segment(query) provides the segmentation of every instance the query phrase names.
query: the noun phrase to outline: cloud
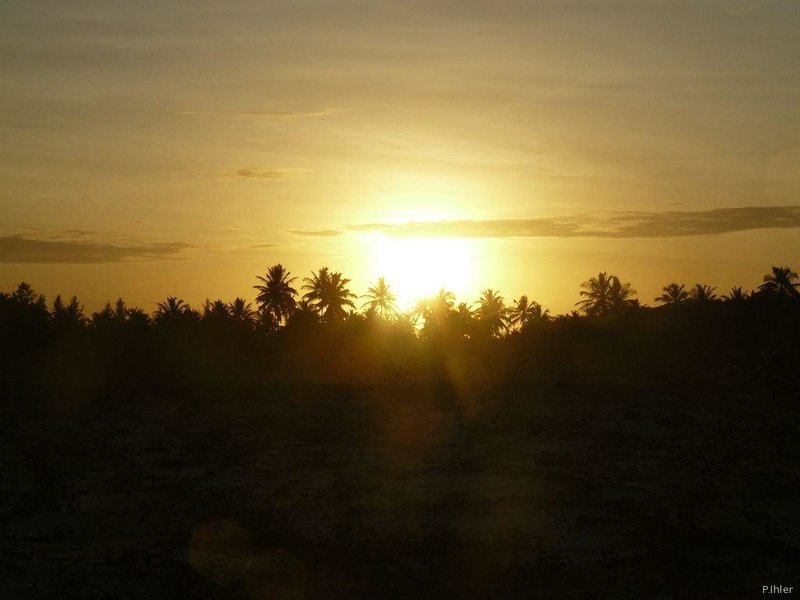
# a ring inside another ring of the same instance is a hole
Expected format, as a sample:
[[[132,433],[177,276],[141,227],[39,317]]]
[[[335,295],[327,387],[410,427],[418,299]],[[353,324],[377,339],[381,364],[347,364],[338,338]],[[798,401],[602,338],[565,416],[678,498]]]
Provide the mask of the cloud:
[[[333,237],[338,236],[343,234],[343,232],[338,230],[332,229],[320,229],[318,230],[290,230],[290,233],[303,236],[324,237]]]
[[[192,110],[181,111],[177,114],[193,116],[252,117],[273,120],[283,120],[312,119],[316,118],[323,119],[332,115],[350,111],[355,109],[349,108],[340,108],[330,107],[314,111],[214,111]]]
[[[212,172],[215,176],[220,176],[226,179],[238,179],[240,178],[263,181],[286,181],[302,179],[310,170],[300,168],[275,166],[276,167],[243,167],[222,171]]]
[[[352,225],[347,228],[353,231],[374,231],[396,236],[427,237],[556,237],[645,238],[680,237],[729,233],[759,229],[782,228],[800,228],[800,206],[766,207],[747,207],[713,209],[702,211],[631,212],[615,212],[592,216],[586,215],[524,219],[442,221],[438,222],[414,222],[393,224],[379,223]]]
[[[64,234],[76,237],[83,237],[89,235],[96,234],[96,231],[79,229],[68,229],[63,232]]]
[[[142,245],[121,246],[91,242],[29,239],[19,235],[0,236],[0,263],[80,264],[112,263],[132,259],[155,259],[172,257],[181,251],[192,246],[187,244],[174,242],[146,244]]]

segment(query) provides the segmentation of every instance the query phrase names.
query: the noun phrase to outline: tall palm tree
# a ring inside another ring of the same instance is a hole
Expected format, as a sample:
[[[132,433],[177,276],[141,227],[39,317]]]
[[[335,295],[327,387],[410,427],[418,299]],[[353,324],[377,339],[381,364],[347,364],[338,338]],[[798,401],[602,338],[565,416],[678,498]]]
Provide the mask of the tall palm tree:
[[[342,276],[341,272],[331,272],[327,267],[323,267],[316,274],[312,272],[311,277],[304,279],[303,289],[307,290],[303,298],[309,302],[326,322],[342,319],[346,316],[345,306],[356,309],[352,299],[358,297],[346,287],[350,280]]]
[[[622,283],[620,279],[616,276],[611,276],[611,301],[613,310],[629,306],[638,306],[638,300],[635,299],[636,292],[628,282]]]
[[[333,319],[340,319],[345,317],[347,313],[344,307],[349,307],[355,311],[356,307],[352,300],[357,298],[356,294],[346,287],[350,280],[346,278],[339,272],[335,272],[330,275],[327,297],[325,302],[326,306],[324,314],[324,318],[329,321]]]
[[[293,282],[298,278],[289,276],[292,274],[279,263],[268,268],[265,278],[258,275],[257,279],[264,284],[253,286],[258,292],[256,299],[260,311],[266,320],[278,325],[284,322],[296,307],[296,300],[297,290],[292,287]]]
[[[749,292],[745,291],[741,286],[735,286],[737,287],[732,287],[729,293],[722,296],[723,300],[731,302],[740,302],[748,299],[750,296]]]
[[[579,294],[585,298],[576,303],[579,308],[588,315],[598,315],[607,314],[611,309],[611,284],[609,276],[604,272],[600,272],[597,277],[593,277],[581,284],[582,289]]]
[[[549,310],[543,310],[542,306],[537,302],[528,299],[527,295],[521,295],[519,299],[514,301],[513,306],[508,309],[508,323],[510,327],[521,329],[534,321],[545,320],[549,317]]]
[[[499,336],[500,332],[508,329],[506,318],[508,310],[505,306],[503,297],[496,291],[490,288],[483,291],[478,301],[477,313],[481,324],[488,333],[492,336]]]
[[[256,316],[256,312],[252,309],[252,305],[244,299],[240,297],[238,297],[228,304],[228,311],[232,319],[238,322],[246,323],[251,325],[255,322]]]
[[[367,293],[363,297],[369,299],[362,305],[362,309],[367,306],[367,312],[383,318],[395,317],[398,312],[396,304],[396,295],[391,291],[390,286],[386,283],[384,278],[380,277],[375,285],[370,287]]]
[[[716,300],[717,298],[715,291],[715,287],[698,283],[689,291],[689,296],[693,301],[702,302],[708,302]]]
[[[794,272],[788,267],[778,267],[772,266],[772,273],[764,276],[763,281],[758,290],[766,294],[793,297],[798,297],[800,294],[800,282],[798,282],[798,274]]]
[[[585,314],[591,316],[600,316],[609,314],[618,309],[635,305],[633,297],[636,293],[629,283],[624,283],[615,275],[609,275],[605,272],[600,272],[597,277],[593,277],[581,284],[582,289],[579,294],[585,298],[576,303]]]
[[[309,306],[314,307],[317,312],[321,312],[318,306],[324,302],[325,295],[330,283],[330,271],[328,267],[321,267],[317,273],[312,272],[310,277],[303,278],[304,284],[301,288],[307,292],[303,294],[303,299]]]
[[[581,284],[582,289],[580,295],[585,298],[575,303],[580,309],[588,315],[603,315],[611,312],[611,281],[615,276],[609,277],[607,273],[603,272]]]
[[[674,282],[667,285],[662,288],[662,294],[655,298],[655,302],[659,302],[665,305],[672,306],[680,304],[688,300],[689,296],[688,292],[684,289],[685,285]]]

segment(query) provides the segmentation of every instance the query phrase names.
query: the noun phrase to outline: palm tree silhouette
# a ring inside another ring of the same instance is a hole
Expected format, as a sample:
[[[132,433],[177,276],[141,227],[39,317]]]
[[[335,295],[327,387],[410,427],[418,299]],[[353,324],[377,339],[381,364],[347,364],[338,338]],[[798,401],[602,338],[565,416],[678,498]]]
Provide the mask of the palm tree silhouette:
[[[204,304],[203,309],[203,319],[205,320],[224,321],[229,319],[230,315],[228,304],[219,299],[211,302],[207,299]]]
[[[157,308],[154,314],[154,320],[158,322],[183,318],[194,314],[190,306],[183,300],[173,296],[169,296],[166,300],[157,304]]]
[[[423,298],[418,301],[408,315],[416,326],[421,318],[426,323],[429,321],[432,313],[433,300],[430,298]]]
[[[638,306],[638,301],[632,297],[636,294],[636,290],[632,289],[631,284],[627,282],[623,284],[617,276],[611,276],[611,296],[612,308],[616,309],[628,306]]]
[[[352,298],[358,297],[345,286],[351,281],[343,277],[340,272],[331,272],[327,267],[323,267],[316,274],[312,272],[311,277],[304,279],[303,289],[308,291],[304,294],[304,299],[310,303],[326,322],[343,319],[346,315],[345,307],[355,308]]]
[[[764,276],[763,282],[758,288],[760,292],[771,295],[794,297],[800,296],[800,282],[797,282],[798,274],[794,272],[788,267],[778,267],[772,266],[772,273]]]
[[[441,288],[434,297],[420,299],[412,312],[412,317],[416,323],[421,317],[425,323],[425,327],[436,327],[443,326],[453,309],[455,302],[455,294],[445,288]]]
[[[475,315],[475,311],[471,307],[471,306],[464,302],[460,302],[455,309],[455,312],[460,321],[467,323],[471,322]]]
[[[673,282],[662,288],[662,294],[654,299],[655,301],[670,306],[678,305],[688,300],[689,296],[688,292],[684,288],[684,284],[680,284]]]
[[[729,293],[722,296],[725,301],[736,302],[740,302],[745,300],[749,298],[751,295],[740,286],[735,286],[737,287],[732,287]]]
[[[238,322],[246,323],[252,325],[256,319],[256,312],[252,309],[252,305],[244,299],[240,297],[236,297],[232,302],[228,304],[228,311],[232,319]]]
[[[317,273],[312,272],[311,277],[303,278],[304,284],[301,289],[307,290],[302,299],[307,302],[309,306],[314,307],[317,312],[321,312],[318,307],[324,300],[326,292],[329,286],[330,272],[328,267],[321,267]]]
[[[481,324],[486,332],[491,336],[499,336],[500,332],[508,329],[506,321],[506,317],[508,310],[505,306],[503,297],[496,291],[490,288],[483,291],[478,301],[477,313]]]
[[[460,302],[457,306],[451,313],[453,323],[457,331],[462,337],[466,338],[470,337],[475,325],[475,312],[470,305],[464,302]]]
[[[715,291],[715,287],[697,283],[689,292],[689,296],[693,301],[702,302],[708,302],[716,300],[717,297]]]
[[[445,288],[441,288],[433,298],[433,304],[434,310],[444,313],[453,309],[456,298],[455,293]]]
[[[286,320],[296,307],[295,297],[298,291],[291,286],[297,277],[290,277],[291,273],[280,264],[276,264],[268,269],[265,277],[256,277],[264,284],[253,286],[259,292],[255,300],[264,318],[278,326]]]
[[[543,310],[541,305],[538,302],[529,300],[527,295],[522,295],[518,300],[514,300],[513,306],[508,309],[508,325],[511,327],[521,329],[535,321],[547,319],[549,315],[549,310]]]
[[[362,309],[367,306],[367,314],[375,314],[382,318],[390,318],[396,316],[398,312],[396,304],[396,295],[391,291],[390,286],[386,283],[384,278],[380,276],[375,285],[368,288],[368,293],[361,297],[369,299],[362,305]]]
[[[637,292],[631,288],[630,283],[624,283],[615,275],[608,275],[604,272],[600,272],[597,277],[593,277],[581,284],[582,289],[579,294],[585,298],[576,303],[587,316],[599,316],[606,315],[620,308],[634,306],[637,302],[632,298]]]

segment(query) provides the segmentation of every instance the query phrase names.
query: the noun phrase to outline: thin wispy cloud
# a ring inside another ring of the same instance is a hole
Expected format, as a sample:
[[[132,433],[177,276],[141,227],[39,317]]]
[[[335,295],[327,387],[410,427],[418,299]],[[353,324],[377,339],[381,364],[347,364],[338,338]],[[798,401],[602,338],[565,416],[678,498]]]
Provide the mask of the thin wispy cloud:
[[[493,238],[516,237],[545,237],[652,238],[675,237],[721,234],[760,229],[800,228],[800,206],[767,207],[755,206],[751,207],[711,209],[703,211],[629,212],[615,212],[598,215],[583,215],[521,219],[440,221],[436,222],[376,223],[350,225],[347,230],[364,232],[373,231],[395,236],[418,237],[476,237]]]
[[[31,239],[18,235],[0,236],[0,263],[45,264],[83,264],[114,263],[129,260],[150,260],[176,257],[181,251],[191,247],[191,245],[177,242],[169,242],[134,245],[115,245],[95,242]]]
[[[67,229],[63,231],[64,235],[68,236],[79,237],[83,237],[93,235],[97,233],[96,231],[79,229]]]
[[[239,168],[225,173],[229,176],[249,179],[266,180],[278,180],[297,179],[301,178],[307,174],[309,170],[289,167],[269,167],[251,168]]]
[[[315,230],[290,230],[290,233],[297,235],[315,237],[333,237],[342,235],[344,233],[342,231],[334,229],[319,229]]]
[[[272,120],[322,119],[337,114],[348,112],[355,109],[349,108],[340,108],[330,107],[324,109],[309,111],[223,111],[191,110],[181,111],[177,114],[188,116],[258,118]]]

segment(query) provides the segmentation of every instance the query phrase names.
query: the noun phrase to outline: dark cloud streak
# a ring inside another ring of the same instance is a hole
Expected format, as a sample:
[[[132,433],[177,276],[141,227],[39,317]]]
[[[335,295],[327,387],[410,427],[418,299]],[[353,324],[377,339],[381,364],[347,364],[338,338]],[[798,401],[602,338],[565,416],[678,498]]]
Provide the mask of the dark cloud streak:
[[[17,235],[0,237],[0,263],[49,264],[91,264],[120,262],[131,259],[149,260],[173,257],[191,245],[177,242],[156,243],[141,245],[119,246],[92,242],[30,239]]]
[[[650,238],[679,237],[720,234],[759,229],[790,228],[800,228],[800,206],[766,207],[725,208],[702,211],[631,212],[606,213],[600,216],[579,216],[494,220],[469,220],[430,222],[415,222],[394,224],[378,223],[352,225],[347,228],[352,231],[374,231],[396,236],[417,237],[482,237],[493,238],[516,237],[556,237],[563,238],[586,237],[611,238]]]
[[[290,233],[297,235],[313,237],[333,237],[338,236],[343,234],[343,232],[338,230],[332,229],[320,229],[318,230],[290,230]]]
[[[230,178],[240,178],[264,181],[285,181],[302,179],[309,171],[305,169],[288,167],[243,167],[227,171],[222,173],[223,177]]]
[[[192,110],[182,111],[177,114],[193,116],[230,117],[252,117],[279,120],[283,120],[324,118],[336,114],[353,110],[350,108],[339,108],[331,107],[313,111],[214,111]]]

